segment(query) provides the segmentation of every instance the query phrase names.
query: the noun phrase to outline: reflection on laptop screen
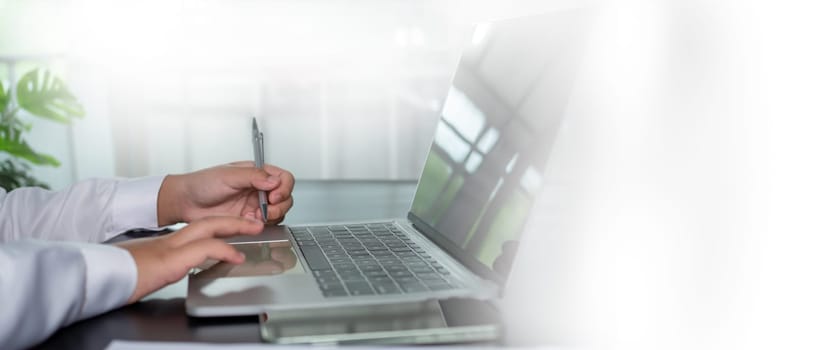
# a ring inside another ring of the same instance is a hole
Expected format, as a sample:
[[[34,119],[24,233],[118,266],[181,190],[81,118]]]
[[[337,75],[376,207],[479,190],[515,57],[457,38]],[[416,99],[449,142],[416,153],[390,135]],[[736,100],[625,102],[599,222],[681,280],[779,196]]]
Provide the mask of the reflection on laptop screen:
[[[409,216],[433,240],[466,264],[494,279],[505,281],[535,196],[541,186],[547,158],[558,130],[568,98],[578,59],[576,25],[572,14],[556,14],[482,24],[477,27],[471,43],[464,51],[453,82],[448,94]]]

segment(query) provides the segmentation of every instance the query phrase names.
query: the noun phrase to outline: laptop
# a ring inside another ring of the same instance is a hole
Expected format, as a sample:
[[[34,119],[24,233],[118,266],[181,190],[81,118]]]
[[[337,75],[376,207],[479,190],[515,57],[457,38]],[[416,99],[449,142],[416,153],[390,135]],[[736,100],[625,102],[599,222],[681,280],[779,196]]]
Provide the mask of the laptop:
[[[463,51],[441,112],[409,212],[406,217],[358,222],[338,222],[290,226],[268,226],[260,236],[238,238],[229,241],[247,256],[243,265],[219,264],[189,276],[186,310],[189,315],[198,317],[244,315],[337,307],[364,306],[461,298],[486,300],[499,297],[507,279],[537,192],[542,185],[545,168],[566,108],[580,55],[582,25],[577,12],[569,11],[479,24]]]

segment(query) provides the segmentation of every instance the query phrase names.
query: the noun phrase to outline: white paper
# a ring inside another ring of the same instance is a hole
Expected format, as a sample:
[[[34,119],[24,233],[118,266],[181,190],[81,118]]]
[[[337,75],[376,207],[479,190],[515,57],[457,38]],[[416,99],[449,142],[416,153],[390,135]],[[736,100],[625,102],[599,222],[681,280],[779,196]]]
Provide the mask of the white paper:
[[[235,343],[231,344],[213,343],[158,342],[130,341],[114,340],[106,349],[111,350],[197,350],[221,349],[232,350],[257,349],[267,349],[271,348],[281,350],[287,349],[294,350],[303,350],[307,346],[285,345],[279,345],[256,343]],[[513,348],[485,345],[474,344],[469,346],[438,346],[444,350],[470,350],[475,349],[482,350],[495,349],[505,350]],[[350,350],[354,349],[365,350],[370,350],[377,346],[357,346],[353,347],[345,346],[339,347],[319,346],[319,350],[330,349],[335,349]],[[426,350],[434,348],[434,346],[418,346],[412,347],[406,346],[402,347],[386,346],[387,350]],[[545,347],[533,348],[536,349],[547,349],[551,350],[562,348]],[[531,347],[523,349],[533,349]]]
[[[230,344],[214,343],[167,342],[130,341],[117,340],[113,340],[105,350],[188,350],[229,349],[233,350],[248,349],[267,349],[271,347],[275,349],[297,349],[302,350],[302,347],[292,346],[279,346],[270,344],[254,343],[234,343]],[[326,347],[323,349],[329,349],[332,347]]]

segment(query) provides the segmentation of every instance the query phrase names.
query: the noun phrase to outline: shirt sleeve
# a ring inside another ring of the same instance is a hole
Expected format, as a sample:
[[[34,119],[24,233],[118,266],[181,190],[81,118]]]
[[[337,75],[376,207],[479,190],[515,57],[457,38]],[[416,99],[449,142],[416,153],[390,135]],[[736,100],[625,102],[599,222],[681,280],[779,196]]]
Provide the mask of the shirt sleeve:
[[[82,181],[60,191],[50,191],[37,188],[22,188],[10,192],[0,189],[0,311],[0,349],[13,349],[29,347],[41,341],[58,329],[82,319],[88,318],[125,304],[134,291],[138,276],[134,260],[126,250],[110,245],[79,243],[104,241],[122,232],[136,228],[155,229],[157,224],[157,196],[164,177],[148,177],[133,180],[94,179]]]
[[[126,250],[109,245],[59,242],[25,241],[0,244],[0,308],[3,312],[0,318],[0,349],[14,349],[30,347],[45,339],[56,330],[79,320],[88,318],[125,304],[135,288],[137,273],[135,262]]]
[[[0,189],[0,241],[11,241],[31,238],[47,240],[63,240],[93,242],[101,242],[125,231],[136,228],[157,229],[157,196],[163,180],[162,176],[126,180],[104,179],[92,179],[79,182],[61,191],[50,191],[38,188],[22,188],[10,192]]]

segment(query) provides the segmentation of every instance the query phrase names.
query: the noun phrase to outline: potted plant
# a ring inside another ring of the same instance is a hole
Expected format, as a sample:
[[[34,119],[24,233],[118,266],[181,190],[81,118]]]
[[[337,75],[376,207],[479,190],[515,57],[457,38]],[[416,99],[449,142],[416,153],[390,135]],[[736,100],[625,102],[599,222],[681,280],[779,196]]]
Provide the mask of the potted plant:
[[[84,110],[82,106],[61,80],[46,69],[34,69],[23,75],[16,86],[16,100],[12,94],[12,90],[0,81],[0,151],[11,156],[0,162],[0,187],[10,191],[15,188],[29,186],[49,187],[45,184],[30,175],[31,165],[38,165],[58,167],[61,163],[52,156],[34,150],[25,139],[25,134],[30,131],[32,126],[19,117],[20,110],[35,116],[51,120],[59,123],[68,124],[74,119],[84,116]]]

